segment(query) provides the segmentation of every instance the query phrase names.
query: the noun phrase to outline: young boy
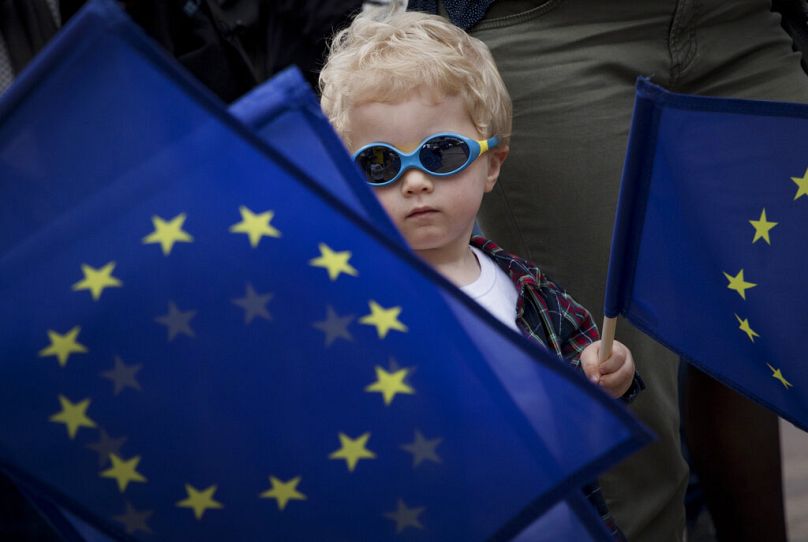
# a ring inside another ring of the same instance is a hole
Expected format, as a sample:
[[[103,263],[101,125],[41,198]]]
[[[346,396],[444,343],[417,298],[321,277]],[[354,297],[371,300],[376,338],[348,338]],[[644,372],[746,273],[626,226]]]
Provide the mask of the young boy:
[[[600,342],[590,314],[531,263],[507,253],[485,238],[471,235],[483,195],[492,190],[507,154],[511,123],[511,101],[487,47],[440,17],[405,11],[377,21],[361,16],[334,37],[328,59],[320,75],[323,109],[352,153],[380,202],[412,249],[436,270],[467,293],[508,326],[541,343],[569,361],[613,397],[631,400],[644,386],[636,373],[631,353],[625,346],[615,341],[611,356],[603,362],[598,361]],[[596,485],[584,489],[618,540],[622,536],[614,525]]]

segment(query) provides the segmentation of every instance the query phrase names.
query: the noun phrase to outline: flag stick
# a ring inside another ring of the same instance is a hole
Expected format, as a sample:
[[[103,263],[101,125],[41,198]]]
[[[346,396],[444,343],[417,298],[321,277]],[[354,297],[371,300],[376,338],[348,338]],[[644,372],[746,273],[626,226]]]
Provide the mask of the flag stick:
[[[604,317],[601,338],[602,340],[599,352],[599,361],[604,361],[611,355],[612,349],[612,344],[614,340],[617,318]]]

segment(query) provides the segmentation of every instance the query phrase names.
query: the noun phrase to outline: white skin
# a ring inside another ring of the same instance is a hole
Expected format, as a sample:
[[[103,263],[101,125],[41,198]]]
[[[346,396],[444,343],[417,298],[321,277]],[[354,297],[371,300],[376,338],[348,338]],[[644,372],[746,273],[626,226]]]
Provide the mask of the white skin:
[[[414,252],[450,281],[459,287],[472,283],[480,274],[479,263],[469,247],[469,241],[483,196],[493,189],[509,150],[506,145],[500,145],[484,154],[462,172],[448,177],[436,177],[415,169],[408,170],[395,183],[374,189],[377,198]],[[442,132],[454,132],[473,139],[483,139],[472,121],[460,96],[438,96],[421,89],[394,103],[369,101],[355,106],[349,112],[349,131],[352,153],[368,143],[385,142],[405,152],[411,152],[425,137]],[[581,363],[586,376],[614,397],[619,397],[630,387],[634,373],[634,363],[630,351],[618,341],[613,342],[612,355],[602,363],[598,359],[600,340],[586,347],[581,356]]]

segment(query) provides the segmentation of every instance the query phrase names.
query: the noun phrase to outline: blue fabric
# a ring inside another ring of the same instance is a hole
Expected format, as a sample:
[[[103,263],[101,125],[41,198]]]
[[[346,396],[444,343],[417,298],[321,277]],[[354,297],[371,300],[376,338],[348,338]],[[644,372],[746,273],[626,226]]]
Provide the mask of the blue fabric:
[[[405,247],[404,241],[389,221],[374,196],[367,197],[368,187],[320,109],[316,98],[296,67],[291,67],[267,81],[230,107],[230,112],[259,134],[266,144],[273,147],[315,179],[328,180],[321,185],[348,204],[359,214],[368,216],[383,231],[390,234],[390,240]],[[613,540],[600,516],[578,490],[574,490],[518,535],[517,540],[528,542],[567,540],[586,541],[609,541]],[[341,151],[329,154],[320,149],[335,148]],[[313,152],[322,159],[310,160]]]
[[[808,328],[808,306],[806,233],[808,224],[808,163],[801,142],[808,138],[808,105],[711,98],[673,94],[640,79],[618,207],[605,303],[607,316],[623,314],[637,326],[714,377],[774,411],[801,428],[808,429],[808,367],[805,363],[800,339]]]
[[[512,542],[546,542],[569,541],[581,542],[610,541],[616,540],[608,531],[604,523],[584,496],[579,492],[575,492],[543,514],[541,518],[535,522],[514,538]]]
[[[375,225],[392,239],[403,241],[395,228],[367,186],[364,178],[350,158],[348,152],[322,112],[316,97],[298,69],[294,66],[286,69],[259,86],[230,106],[230,112],[259,135],[267,145],[273,148],[307,173],[327,191],[359,214],[367,216]]]
[[[99,530],[122,538],[169,540],[398,540],[397,529],[431,540],[505,539],[517,533],[581,483],[636,449],[649,437],[630,415],[546,353],[510,332],[416,258],[231,117],[220,104],[149,43],[110,0],[92,0],[0,101],[0,434],[0,464],[40,494]],[[158,218],[166,222],[182,216],[185,239],[166,246],[153,242]],[[325,255],[324,246],[350,259],[334,277],[315,263]],[[415,465],[417,434],[433,442],[440,460]],[[264,233],[253,240],[240,230],[250,212],[263,217]],[[330,309],[347,319],[343,331],[330,338],[322,329]],[[275,485],[296,481],[299,498],[281,504]],[[384,374],[403,376],[396,393],[387,398],[380,388]],[[89,282],[103,269],[119,283],[93,292]],[[252,320],[242,304],[251,290],[265,297]],[[351,444],[371,455],[350,465]],[[113,440],[123,438],[115,452],[99,453]]]

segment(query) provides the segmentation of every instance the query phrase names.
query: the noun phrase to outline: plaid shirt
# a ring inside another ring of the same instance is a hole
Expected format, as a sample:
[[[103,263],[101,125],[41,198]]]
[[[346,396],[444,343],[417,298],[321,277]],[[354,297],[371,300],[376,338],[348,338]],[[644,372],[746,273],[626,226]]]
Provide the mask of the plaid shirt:
[[[562,289],[543,274],[538,266],[506,252],[494,243],[481,236],[473,236],[471,244],[485,253],[510,277],[518,292],[515,322],[524,335],[542,344],[569,362],[572,367],[581,370],[580,355],[588,345],[599,339],[599,332],[589,312]],[[597,483],[582,486],[582,491],[600,516],[615,540],[626,541],[610,513]],[[637,372],[630,388],[621,399],[629,403],[645,386]]]
[[[516,310],[516,319],[517,325],[524,335],[542,344],[566,360],[574,367],[580,367],[580,355],[588,345],[599,339],[599,332],[589,312],[575,301],[569,294],[554,283],[534,264],[506,252],[494,243],[480,236],[472,237],[471,244],[485,253],[504,271],[508,274],[515,286],[519,295]]]

